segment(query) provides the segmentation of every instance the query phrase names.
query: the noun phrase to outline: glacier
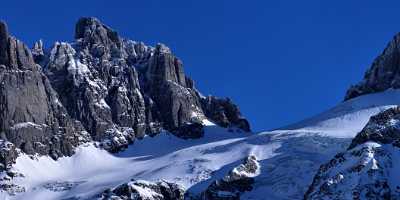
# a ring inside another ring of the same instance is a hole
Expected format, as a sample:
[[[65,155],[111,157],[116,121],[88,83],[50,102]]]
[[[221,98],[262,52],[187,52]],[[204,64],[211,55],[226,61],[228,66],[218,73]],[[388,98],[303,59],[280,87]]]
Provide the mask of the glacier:
[[[255,155],[259,160],[261,167],[260,174],[256,177],[253,190],[242,195],[240,199],[277,200],[302,199],[320,165],[330,160],[335,154],[346,149],[352,139],[365,125],[371,116],[396,105],[400,103],[400,90],[389,89],[387,91],[360,96],[341,103],[329,110],[303,121],[274,130],[249,134],[236,129],[222,128],[207,120],[203,122],[206,126],[204,137],[199,139],[181,139],[165,131],[159,135],[154,137],[147,136],[141,140],[137,140],[123,152],[113,154],[96,147],[95,143],[86,144],[77,148],[76,152],[73,156],[60,158],[56,161],[47,156],[35,156],[22,154],[17,160],[12,170],[23,175],[12,180],[15,184],[25,187],[26,191],[12,196],[4,192],[0,192],[0,199],[9,200],[29,199],[33,200],[54,199],[96,199],[95,195],[129,180],[141,180],[154,181],[162,179],[180,184],[187,189],[187,193],[196,194],[202,192],[212,181],[222,178],[227,172],[239,164],[241,160],[250,155]]]

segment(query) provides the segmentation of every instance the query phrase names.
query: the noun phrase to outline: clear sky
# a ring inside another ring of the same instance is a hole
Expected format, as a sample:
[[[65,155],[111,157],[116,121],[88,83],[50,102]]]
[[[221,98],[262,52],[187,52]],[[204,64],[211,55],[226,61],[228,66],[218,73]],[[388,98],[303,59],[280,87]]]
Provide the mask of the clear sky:
[[[167,44],[184,63],[186,72],[195,80],[200,91],[206,95],[229,96],[239,105],[243,113],[250,121],[254,130],[264,130],[279,127],[311,116],[329,108],[342,100],[347,88],[360,80],[374,58],[381,52],[388,42],[400,29],[399,1],[353,0],[320,1],[322,0],[292,1],[285,0],[279,1],[257,0],[242,1],[236,0],[173,0],[169,1],[163,0],[75,0],[61,1],[57,0],[17,1],[1,2],[0,18],[6,21],[12,34],[30,45],[41,37],[48,48],[57,40],[70,41],[73,37],[75,23],[80,16],[95,16],[111,27],[118,31],[120,35],[152,45],[161,42]]]

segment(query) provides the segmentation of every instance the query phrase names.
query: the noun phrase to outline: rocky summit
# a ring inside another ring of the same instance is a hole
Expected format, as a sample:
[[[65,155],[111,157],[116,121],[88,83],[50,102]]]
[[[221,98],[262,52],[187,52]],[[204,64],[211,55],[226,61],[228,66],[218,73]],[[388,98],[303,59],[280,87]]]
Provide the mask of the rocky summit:
[[[236,127],[246,132],[250,131],[250,126],[237,107],[231,100],[214,97],[203,97],[195,87],[194,82],[184,73],[183,62],[166,46],[160,43],[153,47],[121,37],[118,33],[95,18],[85,17],[78,20],[75,29],[75,42],[56,42],[50,49],[45,48],[43,42],[39,40],[31,50],[22,42],[10,35],[7,26],[4,22],[0,22],[0,122],[1,144],[8,147],[1,150],[0,154],[1,170],[10,167],[15,160],[19,151],[28,154],[50,155],[54,160],[60,157],[73,155],[75,146],[95,140],[102,147],[112,152],[120,151],[136,139],[159,134],[162,130],[166,130],[182,138],[202,138],[204,120],[208,119],[224,127]]]
[[[362,95],[385,91],[390,88],[396,89],[400,88],[400,33],[395,35],[393,39],[389,43],[382,53],[374,60],[370,68],[366,72],[362,81],[359,83],[350,87],[347,92],[345,96],[345,101]]]

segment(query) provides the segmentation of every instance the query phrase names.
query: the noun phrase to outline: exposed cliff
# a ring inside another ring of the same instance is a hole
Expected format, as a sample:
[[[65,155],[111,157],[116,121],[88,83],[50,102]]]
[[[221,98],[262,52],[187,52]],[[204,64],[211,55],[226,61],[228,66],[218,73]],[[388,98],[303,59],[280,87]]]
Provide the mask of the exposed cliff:
[[[75,42],[56,42],[50,49],[46,49],[42,41],[37,42],[32,49],[27,48],[22,42],[9,35],[5,22],[0,22],[0,128],[2,144],[8,145],[7,151],[1,151],[1,160],[4,168],[14,162],[19,150],[28,154],[50,155],[55,159],[61,156],[71,156],[75,147],[84,142],[95,141],[102,147],[112,152],[120,151],[137,138],[142,139],[145,135],[154,136],[166,129],[180,138],[198,138],[203,136],[203,121],[208,119],[223,127],[236,127],[246,131],[251,131],[248,122],[241,115],[236,105],[229,100],[224,100],[213,97],[205,98],[196,89],[192,80],[185,75],[182,61],[175,56],[169,48],[162,44],[158,44],[154,47],[120,37],[118,33],[95,18],[87,17],[78,20],[75,29]]]

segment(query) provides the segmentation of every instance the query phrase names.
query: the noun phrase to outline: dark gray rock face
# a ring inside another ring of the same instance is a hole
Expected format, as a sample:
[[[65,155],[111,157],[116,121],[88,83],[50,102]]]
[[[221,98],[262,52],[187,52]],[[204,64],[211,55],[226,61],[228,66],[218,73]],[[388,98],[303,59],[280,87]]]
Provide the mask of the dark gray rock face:
[[[153,136],[165,129],[182,138],[197,138],[203,136],[202,120],[206,118],[204,108],[211,113],[214,107],[218,107],[225,118],[222,124],[217,118],[217,123],[225,126],[234,125],[246,131],[250,130],[247,121],[241,117],[238,109],[230,100],[209,102],[207,105],[219,104],[215,106],[204,107],[202,103],[204,101],[194,87],[193,81],[185,75],[182,62],[174,56],[169,48],[162,44],[158,44],[155,48],[149,47],[144,44],[121,38],[118,33],[94,18],[82,18],[77,22],[75,36],[76,41],[72,45],[67,43],[56,43],[48,55],[48,61],[44,68],[44,72],[59,95],[62,103],[71,117],[80,121],[93,139],[99,141],[108,140],[103,146],[113,147],[113,151],[118,150],[118,144],[122,145],[121,150],[125,147],[126,142],[121,141],[133,142],[135,138],[142,138],[145,134]],[[130,128],[134,131],[127,134],[120,134],[119,141],[113,141],[109,133],[121,133]]]
[[[11,166],[15,161],[18,155],[18,153],[16,149],[14,144],[10,142],[4,140],[0,140],[0,171],[2,171],[11,168]]]
[[[185,139],[196,139],[200,138],[204,136],[204,131],[203,129],[204,125],[200,123],[190,123],[182,125],[179,128],[174,131],[174,134],[179,137]]]
[[[120,37],[118,33],[94,18],[81,18],[76,25],[74,43],[56,42],[51,49],[45,49],[42,41],[38,41],[31,50],[18,40],[9,35],[7,27],[4,23],[0,23],[0,126],[1,140],[12,144],[13,148],[9,151],[0,152],[3,167],[9,166],[16,158],[16,150],[20,149],[24,152],[30,154],[38,153],[56,158],[73,154],[75,146],[88,141],[98,141],[100,146],[114,153],[123,149],[137,138],[141,139],[146,135],[154,136],[164,129],[171,132],[177,136],[185,139],[202,137],[204,133],[202,121],[207,117],[224,127],[236,126],[246,131],[250,130],[247,121],[241,117],[239,110],[230,100],[220,100],[215,98],[211,101],[205,100],[195,88],[192,80],[185,75],[182,62],[165,45],[159,44],[154,48],[137,42]],[[212,110],[219,109],[217,113]]]
[[[132,140],[136,137],[141,138],[146,134],[155,135],[163,128],[175,132],[182,125],[191,122],[192,104],[198,104],[194,92],[190,93],[184,86],[186,80],[180,63],[164,45],[158,45],[155,49],[144,46],[144,44],[122,39],[117,33],[94,18],[81,18],[76,25],[76,43],[72,46],[66,43],[59,43],[54,46],[51,52],[49,62],[45,68],[45,72],[54,87],[61,96],[61,100],[72,117],[80,120],[95,140],[101,140],[108,136],[103,134],[112,129],[133,128],[134,136],[126,140]]]
[[[105,200],[184,200],[184,192],[185,192],[184,188],[176,184],[163,181],[155,182],[155,183],[144,181],[133,181],[126,183],[116,187],[115,189],[106,191],[102,194],[100,199]]]
[[[115,124],[124,127],[130,127],[134,128],[137,134],[143,134],[145,127],[144,123],[145,111],[144,100],[140,93],[138,83],[137,74],[134,68],[124,67],[124,63],[116,65],[107,61],[101,61],[101,66],[97,66],[98,60],[89,54],[83,61],[76,58],[77,52],[68,43],[57,43],[53,48],[51,52],[50,60],[45,69],[46,74],[55,89],[61,97],[61,101],[71,116],[81,122],[95,140],[100,140],[104,138],[104,133],[109,129],[113,129]],[[85,55],[82,51],[80,55]]]
[[[156,104],[163,120],[164,126],[167,130],[175,130],[189,122],[201,122],[201,119],[204,118],[201,108],[198,96],[193,88],[187,87],[186,81],[187,79],[183,71],[182,62],[172,54],[169,48],[161,44],[158,44],[155,49],[153,55],[148,62],[145,77],[145,82],[146,84],[145,89]]]
[[[120,56],[120,51],[122,47],[122,42],[119,36],[115,31],[101,23],[100,21],[95,18],[85,18],[78,19],[75,30],[75,39],[80,40],[81,45],[89,51],[94,57],[103,58],[109,58],[113,56]]]
[[[212,96],[207,96],[209,97],[201,99],[202,107],[204,111],[206,116],[211,119],[219,125],[225,127],[235,126],[247,132],[251,131],[249,122],[242,116],[239,109],[237,105],[236,105],[228,98],[223,99]]]
[[[31,69],[35,68],[35,64],[33,58],[29,49],[21,42],[10,36],[9,37],[7,25],[3,22],[0,22],[0,65],[4,66],[8,69],[18,69],[22,70],[27,69]]]
[[[8,41],[9,37],[7,25],[2,21],[0,21],[0,64],[4,65],[8,64],[9,60],[8,51]]]
[[[104,25],[94,18],[81,18],[76,25],[76,42],[73,47],[67,43],[57,43],[52,49],[50,53],[49,60],[45,68],[45,73],[60,96],[62,104],[66,107],[70,115],[81,122],[91,135],[93,139],[100,141],[107,138],[110,132],[123,131],[120,129],[133,128],[134,132],[133,137],[125,138],[131,141],[136,137],[143,137],[145,131],[152,130],[160,130],[153,127],[158,123],[146,124],[146,108],[144,98],[141,94],[137,70],[133,67],[128,65],[128,54],[125,50],[125,44],[115,31]],[[127,42],[127,46],[134,49],[131,44]],[[136,53],[131,48],[129,53]],[[145,50],[138,47],[141,51],[147,51]]]
[[[254,177],[259,174],[260,167],[257,160],[256,156],[250,156],[245,159],[243,163],[229,172],[225,177],[212,183],[201,196],[200,199],[205,200],[240,200],[240,195],[247,191],[251,191],[253,189],[252,185],[255,183]]]
[[[0,44],[1,53],[0,78],[0,125],[1,139],[12,143],[17,148],[28,154],[38,153],[44,155],[49,155],[56,159],[61,156],[68,155],[72,155],[74,147],[87,140],[86,132],[80,124],[69,117],[64,108],[59,102],[57,95],[51,86],[48,80],[41,71],[41,67],[35,63],[30,50],[23,43],[8,35],[7,29],[5,24],[0,24],[1,33]],[[2,160],[6,166],[16,158],[13,152],[10,156],[6,156]]]
[[[371,67],[366,72],[362,81],[356,85],[352,86],[346,93],[345,100],[346,100],[362,95],[371,93],[380,92],[386,90],[390,88],[400,88],[400,34],[397,34],[393,39],[387,46],[381,55],[378,56],[373,62]]]

